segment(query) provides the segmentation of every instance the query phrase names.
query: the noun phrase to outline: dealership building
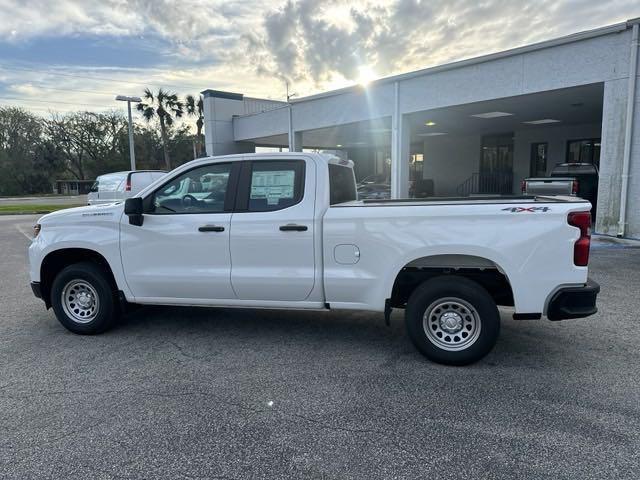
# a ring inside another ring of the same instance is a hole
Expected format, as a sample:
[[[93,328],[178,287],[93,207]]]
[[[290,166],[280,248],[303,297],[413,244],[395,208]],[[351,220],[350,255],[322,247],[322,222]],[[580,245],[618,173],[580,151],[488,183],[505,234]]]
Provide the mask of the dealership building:
[[[242,94],[209,90],[204,91],[206,151],[210,156],[273,149],[313,149],[333,151],[354,161],[357,180],[372,177],[378,182],[389,181],[392,198],[405,198],[416,193],[415,185],[424,184],[429,195],[442,197],[520,194],[521,179],[531,176],[546,176],[557,163],[594,163],[599,170],[595,231],[599,233],[640,239],[640,98],[638,82],[638,33],[640,18],[510,50],[380,79],[365,86],[359,85],[284,102],[246,97]]]

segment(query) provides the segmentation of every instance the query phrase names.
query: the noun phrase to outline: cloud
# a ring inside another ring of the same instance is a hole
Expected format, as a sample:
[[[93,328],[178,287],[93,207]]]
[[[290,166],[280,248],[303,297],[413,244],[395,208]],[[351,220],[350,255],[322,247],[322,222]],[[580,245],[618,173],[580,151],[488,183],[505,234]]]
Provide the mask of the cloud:
[[[637,16],[640,9],[624,1],[594,2],[590,0],[541,0],[526,3],[509,0],[490,0],[479,2],[456,0],[399,0],[383,3],[371,2],[345,3],[337,1],[290,0],[266,14],[261,34],[251,36],[252,44],[264,50],[255,56],[256,68],[261,71],[312,84],[318,89],[337,76],[349,81],[357,79],[359,65],[367,65],[380,75],[387,75],[501,50],[608,24]]]
[[[357,80],[362,66],[367,66],[380,77],[510,48],[620,21],[640,15],[640,9],[627,0],[538,0],[524,3],[511,0],[375,0],[340,1],[288,0],[261,1],[255,0],[184,0],[180,2],[145,0],[0,0],[0,47],[14,46],[17,58],[30,45],[35,48],[38,39],[57,38],[77,39],[77,49],[88,49],[84,39],[91,36],[120,48],[123,56],[132,57],[131,42],[139,39],[150,52],[148,62],[138,68],[124,69],[100,56],[93,67],[54,61],[33,66],[36,71],[52,70],[91,77],[108,76],[120,80],[121,84],[21,71],[2,71],[8,57],[0,62],[0,89],[34,98],[44,86],[70,90],[57,92],[56,98],[70,102],[104,104],[112,101],[106,93],[140,91],[142,83],[167,86],[181,93],[194,93],[199,89],[212,88],[242,92],[249,95],[282,98],[284,94],[283,79],[291,80],[295,91],[301,95],[344,86]],[[73,88],[104,93],[73,93]],[[32,87],[19,88],[20,83],[32,82]],[[112,70],[101,74],[99,67]],[[111,42],[120,37],[128,41]]]

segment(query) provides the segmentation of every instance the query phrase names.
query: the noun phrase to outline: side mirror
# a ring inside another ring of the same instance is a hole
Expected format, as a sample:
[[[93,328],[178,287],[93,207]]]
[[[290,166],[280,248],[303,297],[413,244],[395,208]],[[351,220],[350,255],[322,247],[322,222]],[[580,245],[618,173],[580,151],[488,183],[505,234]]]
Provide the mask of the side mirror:
[[[129,222],[131,225],[142,226],[143,222],[143,199],[139,197],[125,199],[124,212],[129,218]]]

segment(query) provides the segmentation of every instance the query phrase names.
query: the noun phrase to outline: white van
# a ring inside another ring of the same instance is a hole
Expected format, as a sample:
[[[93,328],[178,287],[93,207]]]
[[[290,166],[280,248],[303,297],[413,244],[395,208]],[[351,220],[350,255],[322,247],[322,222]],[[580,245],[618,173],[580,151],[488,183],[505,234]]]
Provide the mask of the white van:
[[[166,172],[161,170],[139,170],[135,171],[125,171],[106,174],[97,177],[96,181],[92,186],[88,195],[88,204],[93,205],[117,202],[123,201],[127,198],[134,196],[147,186],[159,178],[165,175]]]

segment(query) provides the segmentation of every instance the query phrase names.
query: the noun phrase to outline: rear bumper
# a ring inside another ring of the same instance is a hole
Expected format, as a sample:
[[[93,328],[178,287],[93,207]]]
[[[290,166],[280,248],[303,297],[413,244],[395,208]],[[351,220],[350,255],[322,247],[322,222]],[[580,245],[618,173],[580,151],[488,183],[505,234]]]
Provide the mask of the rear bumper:
[[[557,320],[587,317],[597,312],[596,302],[596,298],[600,290],[599,284],[589,278],[586,284],[582,286],[568,287],[562,288],[553,295],[548,305],[547,312],[547,318],[550,320]]]

